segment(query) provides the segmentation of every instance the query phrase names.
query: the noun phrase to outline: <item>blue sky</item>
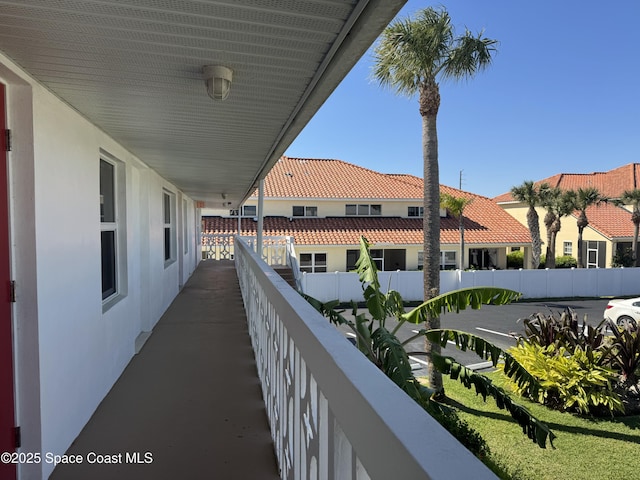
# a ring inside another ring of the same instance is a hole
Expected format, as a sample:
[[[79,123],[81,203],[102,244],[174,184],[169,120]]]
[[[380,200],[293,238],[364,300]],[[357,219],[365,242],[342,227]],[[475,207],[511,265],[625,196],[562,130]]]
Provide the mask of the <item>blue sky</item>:
[[[458,188],[462,169],[462,189],[490,197],[503,193],[526,180],[537,180],[559,173],[587,173],[607,170],[640,160],[640,6],[638,0],[582,1],[574,0],[525,2],[510,0],[449,0],[444,3],[458,32],[485,30],[485,35],[500,42],[493,65],[470,81],[458,83],[441,83],[441,104],[438,120],[440,183]],[[285,153],[290,157],[335,158],[385,173],[408,173],[422,177],[421,124],[416,98],[399,97],[370,79],[372,56],[370,51],[362,58]],[[398,16],[406,17],[431,4],[424,1],[410,0]]]

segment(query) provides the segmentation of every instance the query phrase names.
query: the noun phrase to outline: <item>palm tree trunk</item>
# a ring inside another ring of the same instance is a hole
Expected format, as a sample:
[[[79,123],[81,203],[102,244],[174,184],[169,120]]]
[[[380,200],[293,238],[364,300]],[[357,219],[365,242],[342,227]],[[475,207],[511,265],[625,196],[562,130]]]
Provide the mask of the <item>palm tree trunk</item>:
[[[640,266],[640,260],[638,257],[638,243],[640,228],[640,210],[636,205],[633,210],[631,219],[634,224],[634,233],[632,247],[632,254],[634,261],[634,266]]]
[[[424,214],[423,223],[424,229],[423,248],[424,301],[439,295],[440,285],[440,218],[439,213],[440,203],[438,154],[438,146],[436,122],[440,98],[437,85],[422,86],[420,90],[420,111],[422,118],[422,126],[424,182]],[[425,340],[426,359],[429,365],[427,368],[429,385],[437,391],[443,392],[442,375],[433,367],[432,354],[440,354],[441,349],[439,344]],[[428,316],[425,325],[426,330],[440,328],[440,318]]]
[[[585,268],[584,262],[583,247],[583,233],[584,229],[588,226],[589,222],[586,213],[585,209],[582,209],[579,216],[577,220],[578,233],[577,246],[578,250],[577,257],[577,268]]]
[[[577,255],[577,267],[580,268],[585,268],[583,254],[583,233],[584,227],[578,227],[577,250],[578,248]]]
[[[546,229],[547,242],[546,251],[545,268],[555,268],[555,254],[554,249],[552,249],[552,235],[553,224],[555,220],[555,216],[553,212],[547,211],[544,220],[545,225]]]
[[[459,218],[460,245],[460,270],[464,270],[465,266],[465,262],[464,247],[465,243],[464,236],[464,218],[462,214],[461,214]]]
[[[634,234],[632,248],[632,253],[634,260],[634,264],[636,267],[640,266],[640,260],[638,257],[638,247],[637,249],[640,230],[640,224],[636,223],[634,227]]]
[[[550,238],[550,242],[548,248],[548,254],[546,260],[546,268],[554,268],[555,270],[556,264],[555,260],[556,252],[556,243],[557,235],[561,228],[561,224],[560,217],[556,217],[550,229],[551,233]]]
[[[542,244],[539,225],[539,217],[534,207],[530,207],[527,213],[527,221],[529,230],[531,234],[532,244],[532,268],[537,269],[540,262],[541,248]]]

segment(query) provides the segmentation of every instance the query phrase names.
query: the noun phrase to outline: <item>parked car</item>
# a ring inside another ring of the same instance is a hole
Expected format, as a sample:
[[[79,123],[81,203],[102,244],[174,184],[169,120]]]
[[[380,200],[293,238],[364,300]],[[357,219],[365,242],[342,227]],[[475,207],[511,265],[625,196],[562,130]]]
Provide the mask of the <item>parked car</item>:
[[[613,299],[609,301],[604,313],[604,317],[613,321],[620,325],[624,325],[625,323],[629,323],[636,327],[640,324],[640,297],[625,299]]]

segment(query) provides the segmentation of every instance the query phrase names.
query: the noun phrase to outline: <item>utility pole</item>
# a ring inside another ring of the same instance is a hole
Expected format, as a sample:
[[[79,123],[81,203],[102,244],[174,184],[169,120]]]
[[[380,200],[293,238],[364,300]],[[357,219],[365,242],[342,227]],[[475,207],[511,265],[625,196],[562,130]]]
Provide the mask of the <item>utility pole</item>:
[[[462,184],[463,172],[462,168],[459,172],[459,190],[462,190]]]

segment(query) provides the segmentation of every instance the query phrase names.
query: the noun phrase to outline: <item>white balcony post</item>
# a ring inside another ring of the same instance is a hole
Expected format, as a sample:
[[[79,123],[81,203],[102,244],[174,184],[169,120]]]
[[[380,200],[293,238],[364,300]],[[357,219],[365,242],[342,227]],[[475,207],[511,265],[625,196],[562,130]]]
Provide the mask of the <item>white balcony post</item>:
[[[256,252],[260,258],[262,258],[263,236],[263,211],[264,189],[264,181],[262,178],[259,182],[259,186],[258,211],[258,220],[256,234]]]

